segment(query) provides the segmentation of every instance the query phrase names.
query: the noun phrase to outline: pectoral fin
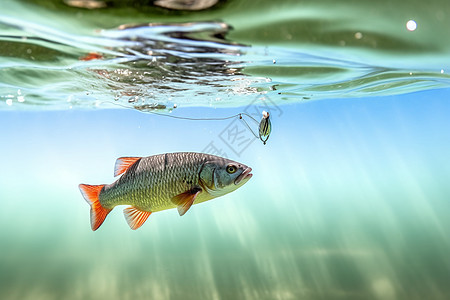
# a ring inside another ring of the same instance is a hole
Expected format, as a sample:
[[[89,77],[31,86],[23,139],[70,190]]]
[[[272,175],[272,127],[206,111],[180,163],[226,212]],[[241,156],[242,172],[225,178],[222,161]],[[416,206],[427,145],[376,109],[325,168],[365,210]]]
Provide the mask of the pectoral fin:
[[[180,216],[182,216],[187,212],[194,202],[197,196],[201,193],[202,189],[200,188],[194,188],[185,192],[175,196],[172,198],[172,202],[176,205]]]

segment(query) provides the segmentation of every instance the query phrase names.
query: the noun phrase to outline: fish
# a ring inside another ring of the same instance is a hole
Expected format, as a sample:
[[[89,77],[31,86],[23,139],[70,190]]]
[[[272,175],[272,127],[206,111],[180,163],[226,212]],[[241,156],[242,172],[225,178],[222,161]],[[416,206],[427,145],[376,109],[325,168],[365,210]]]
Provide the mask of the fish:
[[[126,221],[131,229],[135,230],[142,226],[152,213],[173,208],[177,208],[179,215],[183,216],[193,205],[225,195],[237,189],[246,183],[253,176],[251,167],[222,157],[203,153],[189,152],[178,152],[161,154],[145,157],[121,157],[116,160],[114,171],[114,177],[121,175],[116,181],[111,184],[92,185],[86,184],[79,184],[79,188],[83,197],[91,206],[90,215],[91,227],[93,231],[98,229],[115,206],[120,205],[131,205],[123,210]]]

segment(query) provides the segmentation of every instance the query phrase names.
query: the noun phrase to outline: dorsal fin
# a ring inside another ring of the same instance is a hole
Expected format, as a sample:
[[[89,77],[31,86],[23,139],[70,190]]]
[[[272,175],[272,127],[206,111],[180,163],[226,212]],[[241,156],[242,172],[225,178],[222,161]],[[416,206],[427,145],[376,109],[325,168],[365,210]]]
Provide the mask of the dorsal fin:
[[[194,202],[197,196],[199,195],[202,190],[201,188],[194,188],[178,195],[174,196],[172,199],[172,203],[173,203],[178,206],[177,207],[180,216],[182,216],[187,212]]]
[[[135,230],[142,226],[150,215],[152,213],[147,211],[142,211],[134,207],[129,207],[124,209],[124,213],[126,220],[129,225],[131,229]]]
[[[118,176],[125,172],[126,170],[136,162],[142,158],[140,157],[121,157],[116,160],[114,171],[114,176]]]

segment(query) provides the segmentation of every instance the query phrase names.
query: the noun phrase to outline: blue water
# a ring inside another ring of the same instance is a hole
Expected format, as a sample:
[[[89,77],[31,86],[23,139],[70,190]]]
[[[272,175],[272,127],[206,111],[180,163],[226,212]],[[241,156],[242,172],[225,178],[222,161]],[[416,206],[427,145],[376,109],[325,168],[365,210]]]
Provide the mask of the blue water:
[[[220,2],[207,9],[170,9],[137,1],[88,1],[83,4],[106,6],[89,10],[72,1],[7,1],[0,13],[0,113],[2,172],[0,176],[0,299],[449,299],[450,291],[449,185],[450,111],[448,20],[449,3],[443,1],[413,2],[286,1],[282,3],[239,1]],[[154,213],[138,231],[130,230],[119,207],[113,210],[99,230],[90,231],[89,207],[78,190],[78,183],[101,184],[113,182],[114,161],[120,156],[143,156],[180,151],[206,152],[223,156],[252,166],[254,176],[243,187],[223,197],[194,206],[181,218],[175,209]],[[219,121],[196,121],[172,118],[222,118],[245,112],[259,120],[263,109],[271,113],[273,131],[266,145],[253,136],[258,125],[245,116],[250,129],[238,117]],[[418,29],[410,32],[406,27],[407,20],[415,20]],[[92,52],[98,59],[84,60]]]

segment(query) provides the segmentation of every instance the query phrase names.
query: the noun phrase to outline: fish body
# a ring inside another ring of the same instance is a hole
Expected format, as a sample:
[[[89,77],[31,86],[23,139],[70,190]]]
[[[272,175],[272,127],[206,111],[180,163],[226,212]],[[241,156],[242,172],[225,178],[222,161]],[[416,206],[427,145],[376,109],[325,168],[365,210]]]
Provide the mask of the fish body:
[[[226,194],[235,190],[247,182],[252,176],[250,167],[228,159],[208,154],[189,152],[182,152],[178,153],[169,153],[145,157],[124,157],[117,159],[115,167],[115,176],[123,174],[120,178],[110,185],[93,185],[79,184],[80,189],[85,199],[91,206],[91,226],[94,231],[101,225],[109,212],[117,205],[132,205],[125,209],[124,213],[128,223],[132,229],[137,229],[143,224],[151,213],[177,207],[180,215],[184,214],[191,206]]]

